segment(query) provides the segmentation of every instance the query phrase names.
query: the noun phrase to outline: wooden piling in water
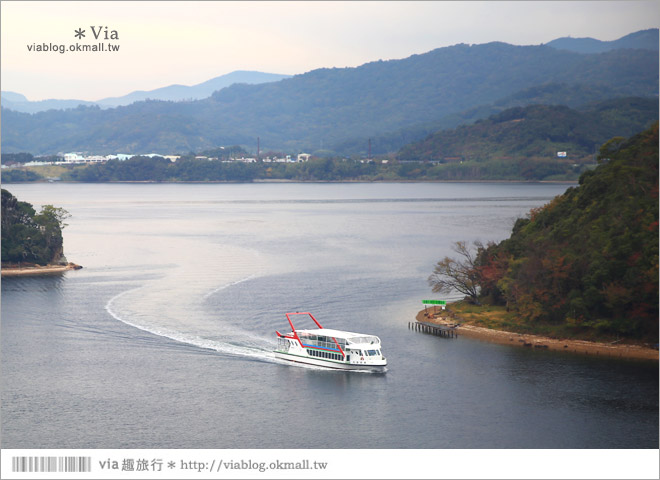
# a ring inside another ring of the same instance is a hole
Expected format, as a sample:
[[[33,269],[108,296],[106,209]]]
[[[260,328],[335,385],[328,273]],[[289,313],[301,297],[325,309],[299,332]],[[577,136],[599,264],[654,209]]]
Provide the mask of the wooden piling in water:
[[[455,326],[453,327],[444,325],[440,325],[422,322],[409,322],[408,328],[416,331],[428,334],[439,336],[446,338],[457,338],[458,334]]]

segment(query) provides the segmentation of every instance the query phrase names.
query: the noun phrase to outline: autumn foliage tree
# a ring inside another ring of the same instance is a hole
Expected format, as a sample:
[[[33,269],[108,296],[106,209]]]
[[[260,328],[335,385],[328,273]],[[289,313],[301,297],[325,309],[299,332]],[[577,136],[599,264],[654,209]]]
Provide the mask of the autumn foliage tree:
[[[449,293],[457,291],[465,295],[473,303],[479,303],[479,296],[481,288],[481,281],[478,269],[476,263],[476,253],[472,251],[467,243],[463,241],[459,241],[454,244],[452,248],[461,257],[457,260],[450,257],[446,257],[438,262],[435,267],[433,273],[428,279],[429,284],[432,288],[432,292],[445,293]],[[484,249],[480,243],[475,242],[476,249]]]

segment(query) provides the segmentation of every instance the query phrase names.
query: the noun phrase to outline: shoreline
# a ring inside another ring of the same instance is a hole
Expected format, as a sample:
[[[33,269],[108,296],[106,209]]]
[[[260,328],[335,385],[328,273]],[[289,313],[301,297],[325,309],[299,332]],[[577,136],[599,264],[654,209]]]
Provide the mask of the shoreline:
[[[637,360],[652,360],[658,362],[659,358],[659,350],[639,345],[603,343],[583,340],[563,339],[558,339],[532,334],[523,334],[475,326],[468,323],[462,323],[456,329],[457,334],[478,340],[504,345],[535,349],[551,350],[584,355]],[[426,310],[421,310],[416,317],[416,322],[426,322],[441,325],[455,325],[455,322],[440,314],[425,316]]]
[[[320,183],[341,184],[368,183],[504,183],[527,184],[557,184],[578,185],[578,180],[478,180],[427,180],[421,179],[411,180],[401,179],[397,180],[365,179],[325,180],[303,180],[281,179],[254,179],[250,181],[211,180],[187,181],[179,181],[175,180],[169,181],[144,180],[138,181],[120,181],[88,182],[64,180],[59,180],[54,182],[44,179],[40,180],[19,182],[5,182],[6,185],[39,184],[53,183],[54,184],[262,184],[293,183],[305,183],[316,184]]]
[[[2,266],[0,272],[2,278],[7,277],[34,276],[40,276],[60,274],[70,270],[78,270],[84,268],[81,266],[73,263],[69,263],[65,265],[30,266],[20,267],[8,267]]]

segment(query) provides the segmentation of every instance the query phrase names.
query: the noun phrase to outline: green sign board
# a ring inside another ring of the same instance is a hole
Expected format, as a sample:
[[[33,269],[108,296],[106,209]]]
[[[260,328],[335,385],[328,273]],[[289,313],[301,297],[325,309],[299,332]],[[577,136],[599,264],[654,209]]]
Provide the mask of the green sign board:
[[[446,305],[446,301],[442,300],[422,300],[423,304],[432,305]]]

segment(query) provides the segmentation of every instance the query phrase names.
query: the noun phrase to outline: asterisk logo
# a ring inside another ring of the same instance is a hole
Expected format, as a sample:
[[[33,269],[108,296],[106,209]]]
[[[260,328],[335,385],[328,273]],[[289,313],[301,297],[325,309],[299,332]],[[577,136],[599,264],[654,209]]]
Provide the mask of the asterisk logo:
[[[85,37],[85,30],[84,30],[80,28],[76,30],[75,31],[75,36],[79,39]]]
[[[171,469],[175,468],[176,464],[174,461],[170,461],[169,463],[168,461],[167,467]]]

